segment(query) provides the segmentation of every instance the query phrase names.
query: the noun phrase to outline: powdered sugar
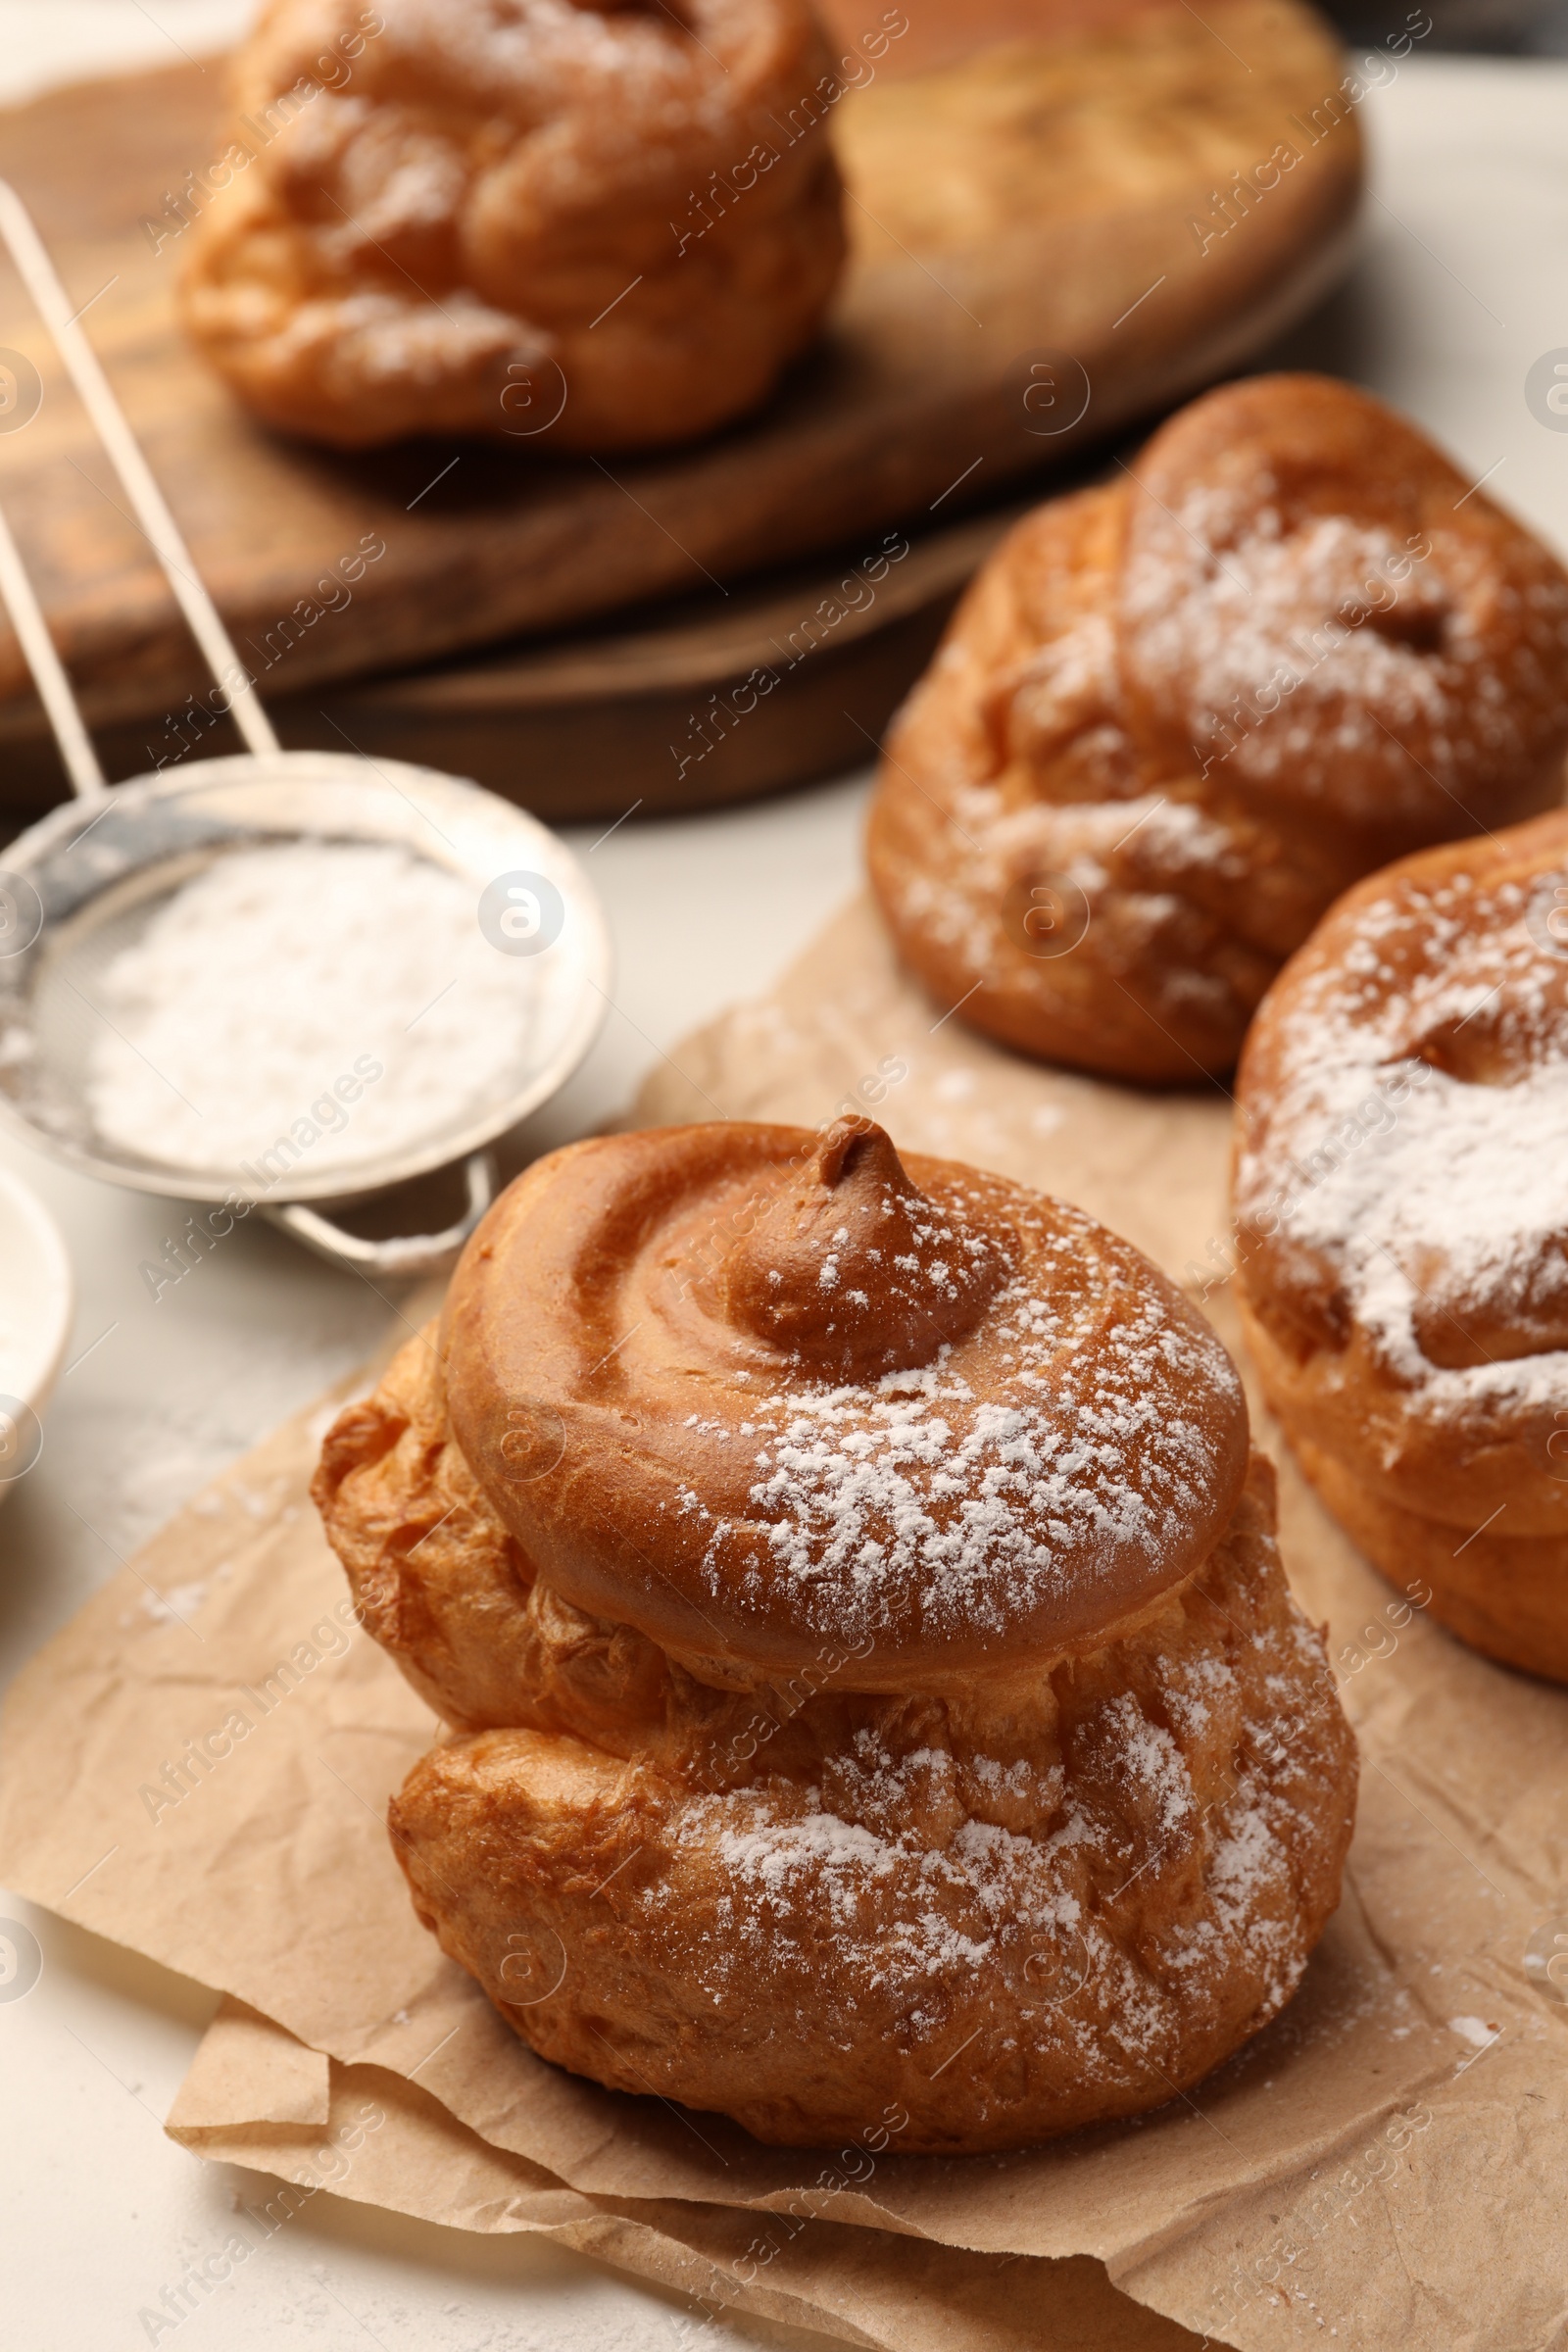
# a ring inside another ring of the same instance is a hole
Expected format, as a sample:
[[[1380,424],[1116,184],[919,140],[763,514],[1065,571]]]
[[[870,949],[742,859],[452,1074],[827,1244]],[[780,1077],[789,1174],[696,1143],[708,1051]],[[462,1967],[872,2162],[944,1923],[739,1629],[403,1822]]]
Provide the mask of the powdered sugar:
[[[498,955],[479,931],[475,891],[457,876],[397,847],[307,841],[228,855],[186,883],[155,913],[138,941],[111,961],[97,991],[106,1021],[92,1044],[85,1093],[98,1134],[115,1149],[175,1168],[231,1171],[291,1140],[293,1163],[308,1152],[310,1172],[359,1165],[422,1143],[484,1108],[520,1079],[550,984],[543,960]]]
[[[954,2017],[973,2003],[975,2026],[1032,2016],[1039,2040],[1068,2039],[1089,2079],[1110,2080],[1190,2031],[1210,1987],[1238,1969],[1253,1973],[1268,2010],[1289,1996],[1305,1959],[1291,1852],[1322,1835],[1311,1807],[1298,1802],[1297,1766],[1275,1740],[1268,1760],[1244,1761],[1218,1802],[1200,1802],[1197,1774],[1207,1781],[1231,1734],[1206,1718],[1179,1742],[1128,1689],[1089,1712],[1071,1739],[1080,1771],[927,1745],[902,1751],[868,1727],[807,1787],[777,1778],[739,1791],[693,1798],[671,1825],[676,1853],[691,1862],[711,1855],[731,1891],[719,1896],[720,1934],[704,1941],[702,1966],[714,1999],[732,1998],[735,1980],[794,1967],[826,1971],[822,1994],[850,2016],[898,2015],[911,2039],[963,2034]],[[1292,1728],[1322,1656],[1288,1600],[1281,1619],[1249,1641],[1250,1678],[1276,1664],[1289,1682],[1284,1721]],[[1208,1673],[1238,1691],[1224,1660],[1189,1654],[1177,1666]],[[668,1899],[656,1881],[642,1898],[650,1911]]]
[[[1133,1266],[1079,1259],[1091,1223],[1055,1203],[1060,1229],[1036,1237],[1025,1269],[992,1301],[982,1394],[957,1367],[970,1359],[944,1346],[933,1364],[856,1386],[793,1377],[758,1402],[741,1431],[694,1414],[686,1426],[744,1453],[745,1517],[715,1516],[692,1486],[682,1491],[681,1514],[710,1528],[705,1566],[713,1596],[760,1594],[782,1578],[801,1626],[845,1639],[902,1640],[965,1632],[1000,1635],[1056,1599],[1075,1606],[1098,1580],[1129,1576],[1158,1589],[1189,1562],[1196,1525],[1207,1524],[1228,1447],[1226,1420],[1241,1410],[1234,1371],[1218,1343]]]
[[[1386,728],[1401,733],[1424,720],[1443,761],[1452,760],[1444,729],[1451,717],[1459,668],[1386,633],[1365,617],[1367,589],[1401,565],[1408,578],[1389,602],[1408,624],[1416,613],[1446,616],[1449,602],[1434,582],[1412,567],[1411,552],[1391,531],[1338,514],[1317,515],[1287,535],[1271,505],[1247,514],[1257,486],[1249,483],[1246,503],[1234,491],[1196,486],[1176,518],[1198,546],[1218,548],[1205,569],[1200,596],[1173,595],[1165,549],[1152,550],[1128,564],[1124,592],[1128,614],[1144,625],[1139,658],[1161,674],[1185,678],[1193,729],[1270,688],[1302,697],[1249,741],[1238,761],[1252,775],[1274,775],[1284,766],[1328,771],[1338,756],[1379,753]],[[1360,610],[1358,626],[1340,616]]]
[[[962,857],[934,870],[904,862],[881,880],[896,899],[900,920],[941,945],[967,977],[995,985],[1016,968],[1020,940],[1007,910],[1020,877],[1047,876],[1080,891],[1093,914],[1077,957],[1108,954],[1118,973],[1134,967],[1155,1005],[1202,1005],[1221,1018],[1230,1001],[1229,983],[1161,949],[1189,909],[1188,893],[1200,905],[1247,886],[1252,854],[1237,827],[1173,786],[1102,802],[1039,800],[1011,807],[998,785],[974,784],[952,787],[953,816],[966,843]]]
[[[1548,1343],[1563,1324],[1562,1260],[1568,1234],[1568,1012],[1565,963],[1541,944],[1531,923],[1536,895],[1518,881],[1481,890],[1463,873],[1432,891],[1409,883],[1358,911],[1354,939],[1338,967],[1314,972],[1284,1021],[1284,1083],[1261,1151],[1245,1154],[1238,1170],[1238,1208],[1244,1219],[1276,1216],[1287,1241],[1327,1257],[1345,1286],[1352,1312],[1399,1381],[1425,1388],[1434,1402],[1488,1396],[1544,1404],[1568,1394],[1568,1352]],[[1488,1360],[1464,1362],[1467,1323],[1478,1319],[1493,1337],[1470,1350]],[[1494,1337],[1498,1321],[1516,1331],[1515,1343]]]

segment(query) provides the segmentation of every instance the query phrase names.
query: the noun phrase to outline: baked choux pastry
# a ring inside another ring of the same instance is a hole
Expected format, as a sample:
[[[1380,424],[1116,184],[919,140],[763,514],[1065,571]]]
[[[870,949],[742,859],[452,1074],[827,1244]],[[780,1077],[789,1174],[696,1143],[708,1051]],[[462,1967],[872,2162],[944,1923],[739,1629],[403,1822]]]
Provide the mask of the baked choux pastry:
[[[1402,1587],[1419,1578],[1432,1588],[1431,1612],[1478,1649],[1518,1667],[1568,1682],[1568,811],[1557,811],[1493,837],[1423,852],[1361,883],[1334,908],[1270,990],[1250,1033],[1239,1074],[1235,1199],[1240,1304],[1267,1396],[1309,1479],[1365,1556]]]
[[[1179,1082],[1230,1069],[1263,990],[1342,889],[1397,855],[1528,816],[1560,799],[1568,735],[1568,577],[1553,557],[1395,413],[1348,384],[1282,374],[1223,386],[1175,415],[1113,482],[1045,504],[1009,533],[967,593],[932,664],[890,730],[868,832],[870,877],[901,953],[947,1007],[1022,1052],[1127,1079]]]
[[[440,1329],[407,1346],[372,1397],[345,1412],[326,1441],[316,1495],[368,1627],[453,1728],[394,1799],[390,1829],[419,1915],[539,2054],[608,2085],[725,2113],[765,2141],[797,2145],[876,2132],[899,2150],[997,2150],[1157,2105],[1204,2075],[1286,2003],[1336,1902],[1353,1809],[1356,1756],[1316,1635],[1288,1595],[1275,1544],[1272,1476],[1250,1451],[1241,1385],[1209,1325],[1140,1253],[1077,1209],[958,1164],[899,1155],[880,1127],[850,1117],[823,1131],[725,1123],[593,1139],[539,1161],[493,1207],[460,1262]]]
[[[816,331],[842,268],[841,187],[826,133],[832,62],[806,0],[695,0],[679,9],[579,6],[554,0],[270,0],[233,69],[233,138],[194,230],[182,300],[187,328],[242,400],[272,426],[352,449],[426,432],[511,436],[575,451],[654,446],[703,434],[756,406]]]

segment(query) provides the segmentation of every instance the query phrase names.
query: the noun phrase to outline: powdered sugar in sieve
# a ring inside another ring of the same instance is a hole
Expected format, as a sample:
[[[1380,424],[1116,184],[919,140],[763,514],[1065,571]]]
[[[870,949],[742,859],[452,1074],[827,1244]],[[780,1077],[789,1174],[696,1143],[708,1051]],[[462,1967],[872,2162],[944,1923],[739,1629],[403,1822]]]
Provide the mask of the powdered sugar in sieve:
[[[458,876],[395,844],[306,841],[244,850],[220,858],[173,893],[103,972],[97,1000],[106,1018],[89,1054],[83,1095],[97,1135],[111,1149],[180,1169],[276,1174],[276,1156],[308,1152],[313,1175],[386,1160],[454,1129],[514,1089],[526,1068],[558,967],[550,957],[501,954],[481,930],[473,888]]]

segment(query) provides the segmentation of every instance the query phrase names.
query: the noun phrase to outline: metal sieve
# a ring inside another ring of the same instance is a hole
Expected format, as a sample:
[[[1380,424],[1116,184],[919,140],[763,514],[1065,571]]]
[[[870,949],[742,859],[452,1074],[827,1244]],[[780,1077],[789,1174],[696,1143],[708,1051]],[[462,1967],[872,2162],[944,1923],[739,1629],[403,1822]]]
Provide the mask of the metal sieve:
[[[0,234],[34,301],[249,750],[108,786],[8,523],[0,512],[0,589],[76,795],[0,852],[0,1118],[27,1141],[90,1175],[139,1191],[261,1211],[323,1256],[363,1272],[401,1276],[446,1271],[494,1194],[497,1170],[489,1148],[557,1092],[590,1049],[608,1004],[612,959],[604,916],[586,876],[565,847],[528,814],[472,783],[403,762],[282,749],[22,201],[0,180]],[[85,1078],[103,1009],[96,1000],[105,969],[182,885],[219,858],[294,842],[393,845],[458,876],[472,890],[476,922],[497,952],[515,958],[529,1028],[503,1087],[413,1144],[353,1164],[313,1165],[309,1152],[286,1154],[259,1134],[256,1152],[236,1165],[200,1168],[128,1152],[103,1136],[93,1118]],[[367,1241],[312,1202],[359,1208],[414,1178],[464,1163],[468,1205],[446,1231]]]

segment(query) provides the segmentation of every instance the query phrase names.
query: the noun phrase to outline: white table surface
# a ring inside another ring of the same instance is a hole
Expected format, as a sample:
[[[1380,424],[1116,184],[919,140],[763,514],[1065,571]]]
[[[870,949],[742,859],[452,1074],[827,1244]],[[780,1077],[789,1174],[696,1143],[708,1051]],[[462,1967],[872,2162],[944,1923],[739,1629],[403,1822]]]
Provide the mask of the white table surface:
[[[8,1677],[174,1505],[378,1342],[386,1319],[380,1299],[266,1229],[242,1228],[221,1252],[154,1306],[136,1272],[178,1223],[170,1205],[97,1186],[1,1140],[0,1160],[30,1181],[63,1224],[79,1285],[78,1318],[39,1462],[0,1512],[0,1677]],[[1568,439],[1538,424],[1523,399],[1529,364],[1568,336],[1568,65],[1414,57],[1363,109],[1375,159],[1375,195],[1353,282],[1289,356],[1353,375],[1411,412],[1500,498],[1568,551]],[[29,1922],[45,1955],[41,1978],[24,1999],[0,2004],[0,2340],[9,2352],[120,2352],[150,2340],[137,2313],[226,2232],[234,2195],[255,2178],[202,2163],[164,2138],[160,2126],[214,2005],[210,1993],[0,1893],[0,1910]],[[581,1131],[627,1100],[645,1069],[695,1024],[768,983],[855,883],[865,778],[857,777],[728,813],[623,825],[588,858],[619,947],[618,1010],[551,1122],[560,1134]],[[181,2352],[244,2352],[282,2341],[346,2352],[370,2340],[393,2352],[589,2352],[675,2343],[679,2306],[600,2266],[533,2242],[442,2231],[323,2196],[178,2329]],[[248,9],[232,0],[0,0],[0,99],[94,71],[209,50],[240,27]],[[712,2342],[782,2342],[782,2333],[741,2323]]]

